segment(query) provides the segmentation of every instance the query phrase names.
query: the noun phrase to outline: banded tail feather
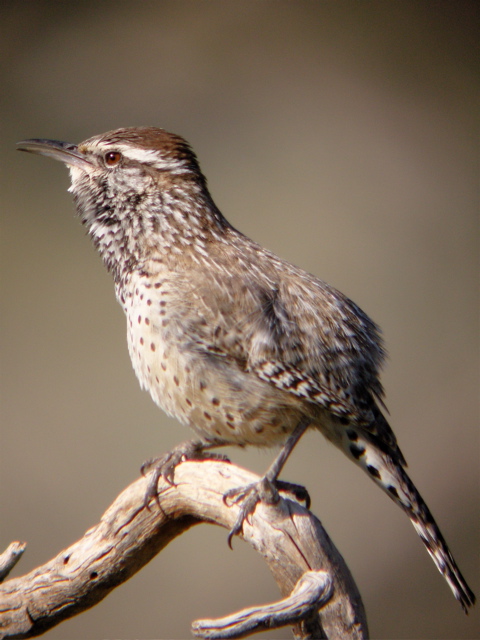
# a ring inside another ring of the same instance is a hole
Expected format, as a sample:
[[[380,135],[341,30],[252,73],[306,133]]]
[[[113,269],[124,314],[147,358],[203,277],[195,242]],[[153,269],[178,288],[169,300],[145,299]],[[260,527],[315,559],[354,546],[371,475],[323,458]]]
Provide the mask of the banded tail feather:
[[[341,446],[354,461],[388,494],[390,498],[404,510],[423,543],[436,566],[447,582],[455,597],[459,602],[466,614],[470,607],[474,605],[476,599],[474,594],[466,582],[441,532],[424,500],[403,467],[403,456],[397,456],[395,450],[385,446],[377,438],[366,433],[362,429],[349,426],[341,440]]]

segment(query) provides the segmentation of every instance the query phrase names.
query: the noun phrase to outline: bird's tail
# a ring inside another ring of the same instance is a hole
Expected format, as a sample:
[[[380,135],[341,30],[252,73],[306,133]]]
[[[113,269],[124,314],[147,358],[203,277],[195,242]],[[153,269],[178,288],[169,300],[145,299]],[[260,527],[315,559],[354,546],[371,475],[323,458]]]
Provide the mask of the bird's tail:
[[[463,577],[445,541],[443,536],[430,511],[420,494],[404,469],[400,461],[395,460],[396,456],[394,451],[390,454],[387,448],[377,443],[367,434],[359,429],[349,427],[342,437],[341,447],[407,514],[438,569],[444,577],[456,598],[460,603],[466,614],[475,601],[475,596]]]

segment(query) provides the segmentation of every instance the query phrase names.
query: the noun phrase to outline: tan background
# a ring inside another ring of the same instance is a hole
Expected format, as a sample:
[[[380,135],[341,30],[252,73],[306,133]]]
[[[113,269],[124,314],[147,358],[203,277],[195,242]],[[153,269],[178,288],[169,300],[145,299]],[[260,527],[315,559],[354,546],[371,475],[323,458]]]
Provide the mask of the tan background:
[[[139,388],[128,359],[123,314],[114,299],[112,284],[73,213],[66,170],[55,162],[14,152],[14,142],[29,137],[50,137],[74,142],[118,126],[157,125],[184,135],[196,149],[217,204],[233,224],[275,252],[331,282],[355,300],[383,327],[391,357],[384,378],[392,423],[410,465],[411,474],[435,514],[466,576],[479,595],[478,533],[479,507],[477,215],[478,199],[478,69],[474,57],[479,15],[474,2],[287,2],[276,0],[141,2],[1,2],[1,276],[2,330],[1,547],[15,539],[28,540],[28,550],[15,575],[31,569],[74,541],[95,522],[120,490],[138,476],[141,461],[168,449],[190,434],[165,417]],[[314,508],[348,562],[362,592],[374,638],[479,638],[479,607],[466,619],[435,569],[404,515],[358,470],[315,433],[304,438],[285,470],[284,478],[309,486]],[[203,526],[190,531],[96,608],[52,630],[48,638],[188,638],[190,621],[277,598],[277,591],[261,560],[238,540],[229,552],[224,530]],[[274,452],[230,451],[233,460],[258,471],[266,469]],[[287,630],[269,637],[290,637]]]

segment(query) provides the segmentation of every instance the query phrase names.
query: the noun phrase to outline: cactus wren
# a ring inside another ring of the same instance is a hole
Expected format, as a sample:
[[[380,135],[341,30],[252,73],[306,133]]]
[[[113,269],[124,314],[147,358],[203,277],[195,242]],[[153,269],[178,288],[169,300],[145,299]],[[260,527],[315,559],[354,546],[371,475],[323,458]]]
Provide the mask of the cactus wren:
[[[405,471],[406,464],[395,437],[381,410],[383,392],[378,373],[385,356],[378,326],[347,297],[319,279],[277,257],[233,228],[214,205],[194,152],[182,138],[157,128],[124,128],[93,137],[78,145],[38,139],[19,142],[18,149],[43,154],[64,162],[70,170],[72,191],[79,215],[115,282],[116,295],[127,317],[129,353],[140,384],[163,410],[193,428],[200,439],[178,446],[170,456],[146,464],[155,471],[147,493],[148,500],[155,495],[160,474],[172,481],[174,466],[184,457],[198,455],[214,446],[231,445],[284,446],[263,479],[274,485],[289,453],[307,428],[316,428],[358,465],[406,512],[432,559],[466,612],[476,599],[462,576],[426,504]],[[259,499],[259,487],[251,486],[230,492],[226,497],[240,503],[240,516],[231,533],[237,533]]]

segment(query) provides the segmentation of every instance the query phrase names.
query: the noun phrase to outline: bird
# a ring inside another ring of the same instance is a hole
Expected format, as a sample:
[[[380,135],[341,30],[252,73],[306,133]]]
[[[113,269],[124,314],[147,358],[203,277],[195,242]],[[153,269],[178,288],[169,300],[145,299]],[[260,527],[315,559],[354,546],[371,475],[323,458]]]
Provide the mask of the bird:
[[[114,280],[116,296],[126,315],[128,351],[140,384],[162,410],[192,428],[197,438],[178,445],[167,455],[145,463],[143,472],[153,471],[146,493],[146,502],[155,497],[160,476],[173,483],[175,466],[183,460],[203,456],[216,447],[231,445],[282,448],[261,481],[274,488],[283,486],[278,477],[296,443],[307,429],[318,430],[361,468],[406,513],[441,574],[466,613],[476,598],[462,575],[430,511],[406,471],[406,462],[387,419],[380,373],[386,354],[380,329],[353,301],[325,282],[278,257],[234,228],[216,207],[193,149],[182,137],[157,127],[120,128],[89,138],[78,145],[54,140],[30,139],[17,143],[18,150],[45,155],[64,163],[70,172],[71,191],[79,217]],[[260,482],[226,492],[225,502],[239,504],[239,515],[229,536],[238,534],[261,498]]]

